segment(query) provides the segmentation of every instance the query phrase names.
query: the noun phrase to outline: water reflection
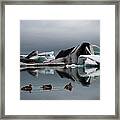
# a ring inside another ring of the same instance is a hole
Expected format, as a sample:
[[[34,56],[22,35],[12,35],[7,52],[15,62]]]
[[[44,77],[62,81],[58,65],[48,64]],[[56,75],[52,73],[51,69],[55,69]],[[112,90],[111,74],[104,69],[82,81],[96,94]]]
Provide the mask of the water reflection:
[[[99,69],[95,68],[88,68],[82,67],[84,68],[70,68],[66,69],[66,68],[61,69],[61,68],[56,70],[56,71],[59,75],[60,76],[62,77],[60,78],[67,78],[73,80],[71,81],[75,81],[79,82],[84,86],[89,87],[89,85],[90,85],[92,80],[99,76]]]
[[[100,70],[96,68],[92,67],[94,68],[79,67],[81,68],[73,68],[57,67],[43,67],[39,68],[23,68],[22,67],[21,72],[23,71],[26,71],[31,75],[35,77],[38,77],[43,74],[46,75],[54,75],[56,72],[62,79],[66,78],[72,81],[73,82],[81,83],[82,86],[89,87],[91,83],[95,80],[96,80],[97,77],[99,77],[99,72]],[[39,86],[39,90],[47,91],[56,90],[57,86],[52,86],[54,85],[47,83],[49,84],[43,84],[42,86],[38,85]],[[64,84],[63,89],[67,91],[72,91],[74,87],[71,82],[70,83]],[[21,86],[21,91],[29,91],[31,94],[32,89],[32,85],[30,83],[29,85],[22,87]]]
[[[47,74],[45,75],[50,74],[54,74],[55,70],[52,68],[48,68],[44,67],[38,68],[32,67],[34,68],[21,68],[20,72],[21,71],[22,72],[23,71],[27,71],[30,75],[38,77],[39,74]]]

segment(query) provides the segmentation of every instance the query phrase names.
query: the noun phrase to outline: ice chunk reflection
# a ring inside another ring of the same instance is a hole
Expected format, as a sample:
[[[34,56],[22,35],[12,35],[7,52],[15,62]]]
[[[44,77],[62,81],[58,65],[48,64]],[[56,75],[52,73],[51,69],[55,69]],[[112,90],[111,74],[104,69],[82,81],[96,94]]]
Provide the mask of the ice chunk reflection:
[[[92,82],[96,80],[97,79],[95,78],[100,76],[100,70],[98,68],[94,67],[88,68],[90,67],[86,68],[88,67],[73,68],[59,67],[41,67],[43,68],[39,67],[41,68],[25,68],[20,70],[23,71],[27,71],[30,75],[38,77],[41,74],[49,75],[48,74],[54,75],[55,71],[61,78],[66,78],[76,82],[79,83],[80,83],[84,86],[89,87],[89,86]]]

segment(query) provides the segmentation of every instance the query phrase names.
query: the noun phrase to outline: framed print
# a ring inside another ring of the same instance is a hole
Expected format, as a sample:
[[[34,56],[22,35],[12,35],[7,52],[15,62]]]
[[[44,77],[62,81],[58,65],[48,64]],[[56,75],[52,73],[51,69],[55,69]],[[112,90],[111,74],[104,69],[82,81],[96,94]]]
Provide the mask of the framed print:
[[[5,1],[1,3],[2,10],[1,15],[2,24],[1,25],[1,73],[1,118],[6,119],[59,119],[83,119],[87,118],[91,119],[104,118],[119,119],[119,99],[118,95],[119,81],[119,70],[118,66],[119,50],[119,1],[109,1],[45,1],[21,1],[11,2]]]

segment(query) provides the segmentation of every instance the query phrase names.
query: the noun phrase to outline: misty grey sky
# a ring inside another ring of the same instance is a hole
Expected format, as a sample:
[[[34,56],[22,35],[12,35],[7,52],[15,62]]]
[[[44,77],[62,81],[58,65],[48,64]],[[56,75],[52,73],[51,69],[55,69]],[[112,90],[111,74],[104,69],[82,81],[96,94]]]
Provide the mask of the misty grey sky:
[[[60,49],[64,49],[72,47],[82,43],[83,42],[89,42],[96,45],[100,46],[100,21],[98,20],[21,20],[20,23],[20,50],[21,54],[24,54],[29,52],[33,50],[39,50],[40,52],[45,51],[59,51]]]

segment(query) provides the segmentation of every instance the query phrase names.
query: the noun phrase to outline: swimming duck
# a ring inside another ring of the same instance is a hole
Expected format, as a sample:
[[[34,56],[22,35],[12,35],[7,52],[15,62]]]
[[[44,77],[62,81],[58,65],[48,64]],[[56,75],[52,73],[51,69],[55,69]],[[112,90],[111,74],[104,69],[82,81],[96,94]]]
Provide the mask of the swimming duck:
[[[31,94],[32,86],[30,83],[29,85],[22,87],[21,90],[25,91],[29,91]]]
[[[64,89],[71,91],[73,87],[71,83],[70,83],[66,85],[65,85]]]
[[[40,88],[43,88],[43,90],[51,90],[52,89],[52,85],[50,84],[46,85],[44,85]]]

